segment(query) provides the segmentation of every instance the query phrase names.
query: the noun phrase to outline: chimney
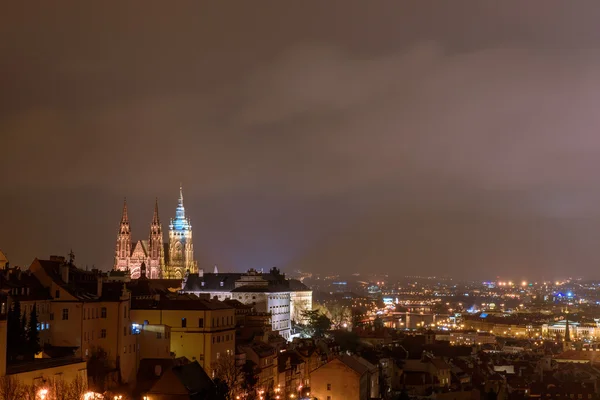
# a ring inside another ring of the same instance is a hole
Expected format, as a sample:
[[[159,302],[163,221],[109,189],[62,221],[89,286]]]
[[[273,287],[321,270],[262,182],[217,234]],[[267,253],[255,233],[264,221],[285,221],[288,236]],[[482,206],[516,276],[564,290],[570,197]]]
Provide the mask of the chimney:
[[[60,269],[62,281],[67,284],[69,283],[69,265],[67,264],[61,264]]]
[[[103,279],[102,275],[98,275],[97,278],[97,296],[100,297],[102,296],[103,280]]]

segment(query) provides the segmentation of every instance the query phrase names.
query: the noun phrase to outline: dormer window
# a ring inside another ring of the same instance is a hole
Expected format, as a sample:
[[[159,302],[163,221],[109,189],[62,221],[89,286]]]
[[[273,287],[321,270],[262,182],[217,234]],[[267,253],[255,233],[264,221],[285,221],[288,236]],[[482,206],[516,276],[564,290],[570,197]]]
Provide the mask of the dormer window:
[[[201,283],[202,288],[203,287],[205,286],[205,282],[203,280]]]
[[[221,288],[222,287],[224,286],[224,282],[222,280],[220,283]]]

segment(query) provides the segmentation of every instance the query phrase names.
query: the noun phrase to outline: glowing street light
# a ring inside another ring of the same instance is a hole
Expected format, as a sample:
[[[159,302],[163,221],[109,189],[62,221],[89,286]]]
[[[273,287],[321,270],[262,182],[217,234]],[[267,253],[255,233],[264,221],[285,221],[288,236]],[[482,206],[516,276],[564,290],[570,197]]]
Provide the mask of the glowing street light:
[[[41,400],[45,400],[48,394],[48,389],[43,388],[38,391],[38,396]]]

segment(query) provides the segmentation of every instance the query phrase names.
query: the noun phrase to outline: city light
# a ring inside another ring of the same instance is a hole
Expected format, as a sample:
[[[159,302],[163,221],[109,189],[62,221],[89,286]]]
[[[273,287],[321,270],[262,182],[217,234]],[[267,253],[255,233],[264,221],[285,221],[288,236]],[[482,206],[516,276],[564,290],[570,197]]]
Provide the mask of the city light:
[[[104,395],[95,392],[89,391],[90,392],[86,392],[83,396],[83,400],[102,400],[104,399]],[[144,400],[149,400],[149,398],[144,397]]]
[[[48,394],[48,389],[44,388],[42,389],[40,389],[37,394],[38,394],[38,398],[41,400],[45,400]]]

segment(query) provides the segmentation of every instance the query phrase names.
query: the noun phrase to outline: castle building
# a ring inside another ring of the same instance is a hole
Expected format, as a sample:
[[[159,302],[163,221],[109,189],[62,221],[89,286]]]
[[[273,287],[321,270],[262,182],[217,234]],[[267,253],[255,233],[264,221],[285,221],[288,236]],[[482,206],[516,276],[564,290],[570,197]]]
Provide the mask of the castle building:
[[[194,260],[192,233],[192,227],[189,220],[185,215],[182,189],[181,186],[175,218],[170,220],[169,229],[169,243],[163,243],[163,234],[158,211],[158,201],[156,201],[148,240],[139,240],[133,244],[128,214],[127,203],[124,202],[123,210],[116,243],[115,260],[113,269],[117,271],[126,271],[130,273],[132,279],[136,279],[143,275],[152,279],[164,278],[181,279],[185,276],[186,272],[197,273],[197,264]]]
[[[238,301],[244,304],[251,305],[257,312],[270,313],[272,330],[286,339],[291,340],[291,322],[305,322],[303,312],[312,310],[312,291],[300,281],[293,279],[288,279],[276,268],[271,269],[268,274],[251,269],[244,273],[221,273],[215,268],[215,273],[204,273],[201,269],[198,273],[186,275],[182,282],[181,292],[200,296],[208,294],[211,298],[215,298],[222,301],[229,299]]]

